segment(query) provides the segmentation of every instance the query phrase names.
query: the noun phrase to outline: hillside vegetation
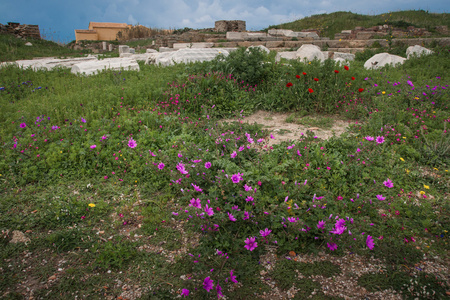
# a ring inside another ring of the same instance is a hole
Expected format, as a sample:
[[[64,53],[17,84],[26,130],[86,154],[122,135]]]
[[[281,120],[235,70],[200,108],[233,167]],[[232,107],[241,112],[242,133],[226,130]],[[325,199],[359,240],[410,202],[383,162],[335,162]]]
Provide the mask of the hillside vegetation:
[[[365,27],[369,27],[386,24],[392,25],[396,27],[405,28],[409,26],[414,26],[418,28],[425,28],[429,31],[435,34],[437,33],[435,29],[436,26],[446,25],[450,27],[450,14],[446,13],[431,13],[421,10],[412,10],[408,11],[390,12],[377,15],[367,15],[357,14],[350,12],[336,12],[328,14],[313,15],[308,17],[291,22],[278,25],[269,26],[268,29],[288,29],[298,31],[309,29],[318,29],[322,32],[320,36],[334,38],[335,33],[339,33],[343,30],[348,30],[353,29],[358,26]]]
[[[39,40],[31,38],[27,39],[21,39],[17,38],[13,35],[5,34],[0,34],[0,62],[19,60],[22,59],[32,59],[35,57],[49,57],[54,56],[59,57],[83,55],[87,53],[86,51],[76,51],[60,45],[54,42],[43,39]],[[26,46],[27,41],[28,42],[32,43],[32,46]]]

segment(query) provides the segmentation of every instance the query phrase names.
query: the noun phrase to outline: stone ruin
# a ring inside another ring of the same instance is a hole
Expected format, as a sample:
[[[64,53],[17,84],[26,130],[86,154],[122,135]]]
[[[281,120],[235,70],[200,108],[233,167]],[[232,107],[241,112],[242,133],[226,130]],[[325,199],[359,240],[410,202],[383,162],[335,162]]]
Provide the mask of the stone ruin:
[[[238,32],[242,32],[246,31],[246,22],[241,20],[221,20],[215,22],[215,31],[218,32],[227,32],[231,31]]]
[[[425,28],[417,28],[413,26],[410,26],[405,29],[400,28],[396,28],[390,25],[385,24],[385,25],[374,26],[369,28],[360,27],[356,27],[352,30],[344,30],[340,33],[335,34],[334,39],[337,40],[366,40],[391,35],[396,38],[417,37],[426,37],[432,34]],[[439,26],[439,29],[441,32],[445,32],[446,26]],[[435,29],[438,30],[438,28]]]
[[[0,24],[0,33],[3,33],[12,34],[19,38],[28,38],[41,39],[39,27],[38,25],[32,25],[22,24],[13,22],[9,22],[5,25]]]

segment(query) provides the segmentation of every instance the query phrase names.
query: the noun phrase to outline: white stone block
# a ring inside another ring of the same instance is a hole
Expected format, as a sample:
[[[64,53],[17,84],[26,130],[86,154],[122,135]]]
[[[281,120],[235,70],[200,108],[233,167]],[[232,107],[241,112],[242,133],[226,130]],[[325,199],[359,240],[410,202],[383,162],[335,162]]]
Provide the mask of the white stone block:
[[[378,69],[384,67],[384,66],[389,64],[393,66],[395,66],[398,64],[403,64],[406,59],[405,58],[387,53],[380,53],[375,55],[365,62],[364,67],[364,68],[369,69]]]
[[[419,45],[414,45],[416,46],[412,46],[408,47],[406,51],[407,59],[409,59],[414,56],[419,57],[423,55],[429,55],[434,53],[433,51]]]
[[[130,53],[130,47],[126,45],[119,45],[119,54],[126,53]]]
[[[93,61],[89,61],[76,64],[72,66],[71,72],[75,74],[93,75],[104,70],[118,70],[116,71],[125,70],[135,70],[140,71],[139,66],[136,60],[128,58],[110,58],[101,60]]]
[[[340,58],[347,61],[354,61],[355,59],[355,55],[350,53],[336,52],[334,52],[334,59]]]
[[[227,32],[226,35],[226,39],[231,41],[236,40],[236,41],[240,41],[244,40],[244,33],[240,32]]]
[[[311,44],[304,44],[298,49],[296,53],[298,58],[302,61],[306,60],[307,61],[313,61],[311,60],[317,59],[321,61],[323,61],[326,59],[324,55],[321,51],[319,47]]]

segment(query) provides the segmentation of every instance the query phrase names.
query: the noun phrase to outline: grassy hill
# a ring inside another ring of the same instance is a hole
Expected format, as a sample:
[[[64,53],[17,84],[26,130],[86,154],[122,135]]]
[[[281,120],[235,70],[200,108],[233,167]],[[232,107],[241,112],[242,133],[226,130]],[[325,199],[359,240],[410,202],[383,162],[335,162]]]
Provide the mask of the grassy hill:
[[[269,26],[268,29],[288,29],[296,31],[300,31],[306,29],[319,29],[321,32],[321,36],[334,38],[334,34],[341,32],[343,30],[348,30],[353,29],[357,26],[370,27],[378,25],[389,24],[396,27],[405,28],[409,26],[414,26],[420,28],[425,28],[432,33],[436,33],[435,26],[446,25],[450,27],[450,14],[446,13],[429,13],[423,10],[413,11],[403,11],[386,13],[378,15],[364,15],[341,11],[328,14],[313,15],[308,17],[291,22],[278,25]]]
[[[87,53],[80,51],[76,51],[60,45],[54,42],[42,39],[41,40],[33,39],[20,39],[8,34],[0,34],[0,62],[19,60],[20,59],[31,59],[35,57],[48,57],[55,56],[59,57],[83,55]],[[33,46],[25,46],[26,42],[31,42]]]

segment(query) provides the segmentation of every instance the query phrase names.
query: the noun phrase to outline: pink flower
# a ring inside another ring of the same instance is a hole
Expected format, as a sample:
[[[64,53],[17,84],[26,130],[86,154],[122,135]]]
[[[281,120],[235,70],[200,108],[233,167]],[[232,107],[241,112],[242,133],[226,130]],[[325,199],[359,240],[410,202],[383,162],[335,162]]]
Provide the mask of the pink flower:
[[[187,289],[182,289],[181,295],[185,296],[183,297],[188,297],[189,296],[189,292],[191,292]]]
[[[383,201],[387,198],[382,196],[384,195],[376,195],[376,196],[379,201]]]
[[[373,250],[374,246],[374,242],[372,236],[368,235],[366,241],[366,243],[367,247],[371,250]]]
[[[206,162],[205,164],[205,168],[208,169],[211,167],[211,162]]]
[[[90,147],[91,149],[95,149],[96,147],[96,145],[91,145]]]
[[[376,137],[376,141],[379,145],[380,144],[384,143],[385,139],[383,136],[378,136]]]
[[[214,215],[214,213],[213,208],[209,207],[208,206],[206,203],[205,208],[204,210],[207,215],[210,216]]]
[[[20,126],[21,129],[22,127],[22,129],[26,127],[27,126],[26,123],[22,123],[18,126]]]
[[[164,169],[165,165],[164,163],[160,162],[158,165],[158,169],[160,169],[160,170]]]
[[[229,220],[234,222],[238,220],[232,215],[232,214],[228,212],[228,214]]]
[[[205,278],[203,284],[204,288],[208,293],[212,288],[213,290],[214,285],[214,281],[210,279],[209,275],[208,277]]]
[[[261,181],[258,181],[257,183],[260,187],[262,183],[261,182]]]
[[[393,186],[393,182],[388,178],[387,180],[382,183],[387,187],[390,188],[394,187]]]
[[[333,251],[337,249],[339,247],[334,243],[327,243],[327,245],[331,251]]]
[[[245,199],[247,202],[250,202],[254,200],[254,198],[250,196],[246,196],[248,197]]]
[[[231,158],[235,158],[237,155],[236,151],[234,151],[231,155],[230,154]]]
[[[343,197],[342,196],[338,196],[337,199],[337,200],[341,201],[339,200],[343,200]]]
[[[195,207],[201,209],[201,200],[197,198],[197,199],[192,198],[190,201],[189,207],[190,206]]]
[[[318,222],[317,227],[319,229],[324,229],[325,224],[326,223],[322,220]]]
[[[252,251],[258,246],[256,240],[256,238],[254,237],[250,237],[246,239],[245,242],[246,245],[244,246],[247,250]]]
[[[232,182],[235,183],[239,183],[240,180],[242,180],[242,177],[238,174],[233,174],[231,177]]]
[[[233,275],[233,271],[235,270],[231,270],[230,273],[230,280],[235,283],[238,283],[237,279],[236,281],[236,276]]]
[[[264,231],[262,230],[260,230],[260,234],[262,237],[266,237],[270,234],[272,230],[270,230],[267,228],[266,227]]]
[[[137,145],[136,141],[131,138],[128,143],[128,146],[131,148],[135,148]]]

